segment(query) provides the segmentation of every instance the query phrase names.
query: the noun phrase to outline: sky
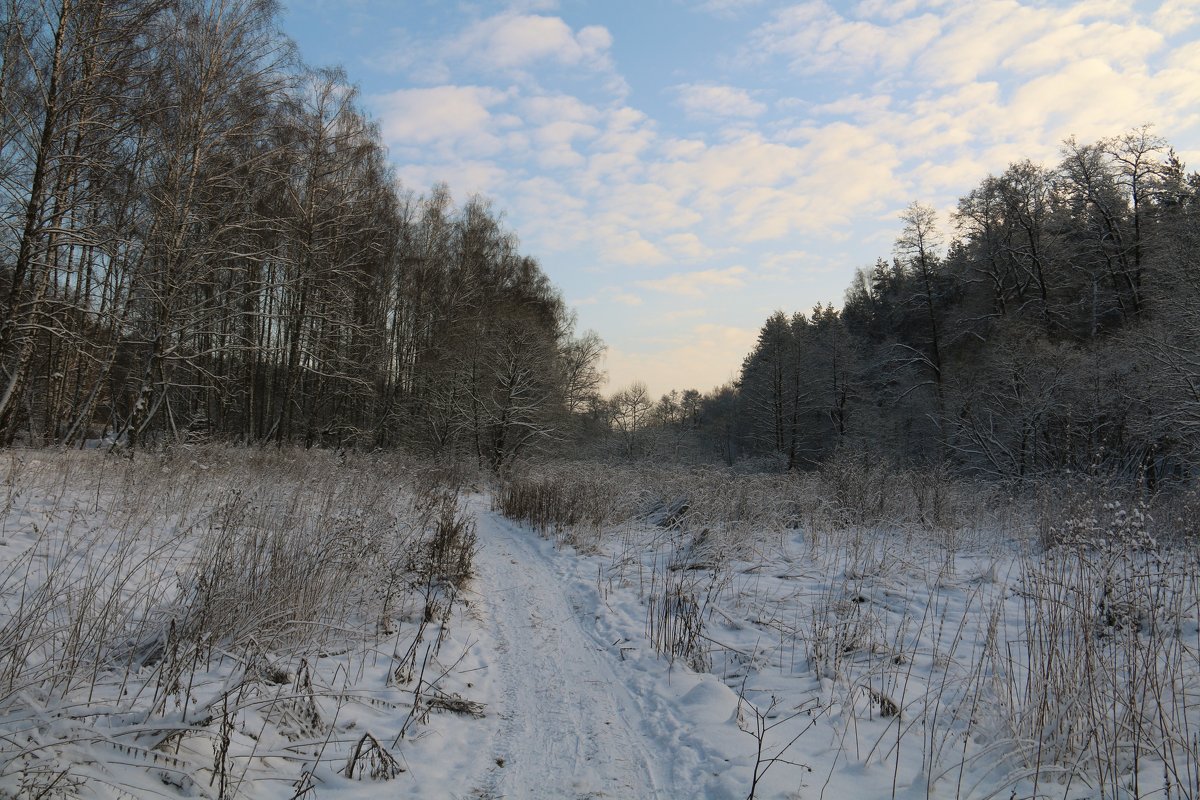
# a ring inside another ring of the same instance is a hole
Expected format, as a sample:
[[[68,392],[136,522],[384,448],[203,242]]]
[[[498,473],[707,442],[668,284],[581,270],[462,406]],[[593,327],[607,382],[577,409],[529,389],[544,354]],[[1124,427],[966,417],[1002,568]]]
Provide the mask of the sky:
[[[840,304],[856,270],[892,253],[901,211],[915,200],[937,207],[946,237],[954,236],[952,212],[958,198],[1020,158],[1053,165],[1065,137],[1091,142],[1151,123],[1192,169],[1200,168],[1200,0],[977,0],[862,0],[858,2],[774,2],[770,0],[285,0],[284,28],[313,66],[341,65],[378,124],[400,181],[418,193],[445,181],[459,202],[476,193],[487,197],[578,314],[578,330],[595,330],[605,341],[609,392],[642,380],[656,397],[672,389],[709,389],[734,379],[763,322],[774,310],[809,312],[816,303]]]

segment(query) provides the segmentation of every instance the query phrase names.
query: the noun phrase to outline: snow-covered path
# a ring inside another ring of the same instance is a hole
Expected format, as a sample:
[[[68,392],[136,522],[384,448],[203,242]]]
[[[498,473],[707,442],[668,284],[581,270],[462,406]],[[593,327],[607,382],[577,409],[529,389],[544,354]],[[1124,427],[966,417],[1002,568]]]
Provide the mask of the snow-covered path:
[[[638,798],[725,797],[731,794],[718,776],[728,764],[697,728],[714,721],[727,741],[737,698],[711,677],[677,673],[669,682],[665,664],[629,645],[620,633],[622,615],[602,605],[595,590],[575,576],[561,573],[575,561],[556,553],[534,534],[492,513],[482,502],[476,505],[479,549],[476,559],[477,607],[482,607],[483,647],[492,650],[488,671],[494,714],[500,719],[490,763],[475,796],[539,798]],[[695,719],[685,712],[691,703],[704,707]]]
[[[572,603],[541,553],[523,535],[486,514],[480,514],[480,551],[477,558],[478,586],[484,601],[495,647],[495,675],[501,723],[494,763],[504,765],[491,772],[489,791],[505,796],[566,798],[656,796],[661,781],[657,776],[650,744],[635,727],[643,711],[622,684],[612,660],[580,626],[578,601]]]

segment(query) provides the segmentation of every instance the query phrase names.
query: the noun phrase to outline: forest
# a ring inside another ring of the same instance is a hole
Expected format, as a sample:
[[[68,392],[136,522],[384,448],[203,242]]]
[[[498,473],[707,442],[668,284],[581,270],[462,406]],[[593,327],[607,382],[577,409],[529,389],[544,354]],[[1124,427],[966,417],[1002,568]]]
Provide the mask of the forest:
[[[675,450],[684,431],[690,449],[731,463],[752,457],[775,469],[813,469],[837,451],[847,450],[909,465],[944,465],[963,475],[999,481],[1034,481],[1075,471],[1098,472],[1125,483],[1186,482],[1194,476],[1200,444],[1200,340],[1196,339],[1200,303],[1200,175],[1189,173],[1166,141],[1144,126],[1092,144],[1064,141],[1059,163],[1047,167],[1024,160],[985,178],[959,200],[949,230],[940,229],[935,209],[915,201],[902,214],[893,254],[858,272],[840,307],[820,303],[808,313],[778,311],[765,321],[735,383],[703,395],[694,390],[671,394],[654,403],[639,386],[616,394],[622,429],[640,427],[639,452]]]
[[[106,438],[128,447],[194,438],[371,448],[403,445],[431,452],[469,452],[493,468],[507,463],[530,444],[569,433],[572,412],[600,381],[593,366],[601,348],[595,336],[573,337],[571,314],[535,259],[525,255],[488,201],[477,197],[456,208],[445,185],[419,197],[396,183],[374,124],[365,117],[342,71],[305,67],[276,26],[273,2],[229,4],[190,2],[67,2],[53,19],[37,3],[7,3],[1,83],[0,205],[3,257],[0,263],[0,441],[73,446]]]

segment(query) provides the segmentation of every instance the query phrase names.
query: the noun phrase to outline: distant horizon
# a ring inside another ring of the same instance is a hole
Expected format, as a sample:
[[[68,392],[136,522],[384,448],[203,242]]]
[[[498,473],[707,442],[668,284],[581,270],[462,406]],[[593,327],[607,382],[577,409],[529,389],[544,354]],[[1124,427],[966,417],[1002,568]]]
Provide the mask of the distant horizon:
[[[476,193],[486,195],[578,313],[580,330],[595,330],[607,343],[608,394],[640,380],[655,398],[673,389],[708,391],[734,378],[762,323],[775,309],[807,312],[817,303],[840,305],[856,270],[890,254],[901,225],[897,216],[913,200],[935,206],[948,241],[953,235],[948,216],[958,198],[1017,159],[1054,164],[1064,137],[1089,142],[1150,123],[1192,169],[1200,159],[1200,3],[1190,0],[1155,3],[927,2],[793,3],[747,0],[638,4],[636,13],[619,4],[574,0],[446,5],[429,0],[401,4],[362,0],[350,8],[318,0],[288,1],[283,25],[310,64],[341,64],[380,126],[399,178],[418,193],[443,180],[459,200]]]

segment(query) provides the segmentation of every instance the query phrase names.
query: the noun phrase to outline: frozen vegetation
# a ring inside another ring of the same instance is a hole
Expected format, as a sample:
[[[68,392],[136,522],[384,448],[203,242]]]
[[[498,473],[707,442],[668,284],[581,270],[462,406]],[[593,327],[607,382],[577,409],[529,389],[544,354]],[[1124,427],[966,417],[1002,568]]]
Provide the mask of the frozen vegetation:
[[[727,470],[556,463],[528,467],[502,482],[382,455],[196,448],[126,460],[94,452],[9,451],[0,466],[0,797],[707,797],[1188,798],[1200,796],[1200,574],[1194,496],[1120,497],[1086,477],[1014,498],[934,472],[902,472],[848,456],[808,474],[740,474]]]
[[[317,787],[353,793],[358,782],[396,777],[406,769],[407,745],[434,715],[448,715],[447,735],[481,710],[458,693],[470,654],[454,636],[452,620],[463,611],[454,601],[470,572],[474,526],[436,476],[402,471],[396,464],[338,462],[332,454],[216,451],[172,458],[112,459],[98,453],[13,452],[4,454],[0,566],[0,797],[278,797],[311,796]]]

